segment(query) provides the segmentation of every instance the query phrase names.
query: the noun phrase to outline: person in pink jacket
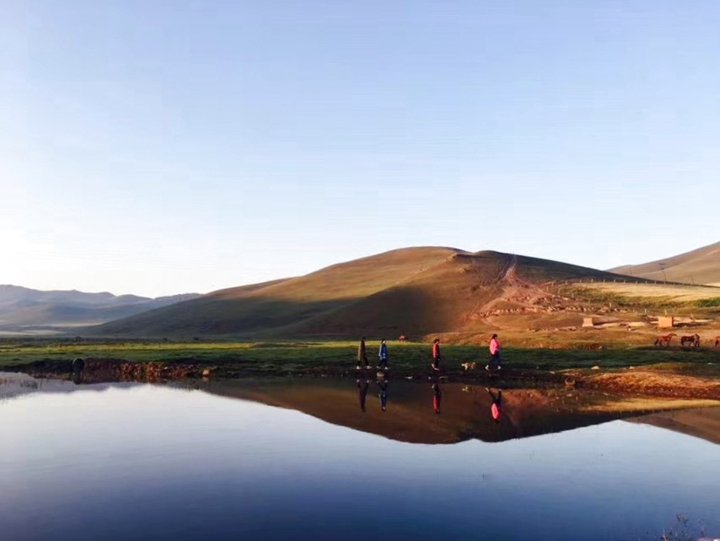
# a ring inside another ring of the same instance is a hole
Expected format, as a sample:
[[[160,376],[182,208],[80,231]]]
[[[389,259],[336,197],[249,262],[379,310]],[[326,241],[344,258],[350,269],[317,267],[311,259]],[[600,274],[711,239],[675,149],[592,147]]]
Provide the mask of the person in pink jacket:
[[[489,345],[490,357],[490,363],[485,366],[486,370],[490,370],[492,368],[499,370],[501,369],[501,359],[500,355],[501,345],[497,334],[493,334]]]

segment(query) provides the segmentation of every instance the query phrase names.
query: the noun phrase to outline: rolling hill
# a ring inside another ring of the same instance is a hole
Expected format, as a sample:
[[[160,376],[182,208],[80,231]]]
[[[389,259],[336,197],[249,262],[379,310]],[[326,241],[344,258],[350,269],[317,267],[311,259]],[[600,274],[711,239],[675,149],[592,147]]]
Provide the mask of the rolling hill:
[[[614,272],[654,280],[686,283],[693,284],[720,285],[720,242],[668,258],[637,265],[627,265],[610,270]]]
[[[182,301],[198,297],[198,293],[161,297],[155,299],[131,295],[116,296],[108,292],[96,293],[87,293],[73,290],[69,291],[43,291],[12,285],[0,285],[0,330],[8,333],[36,331],[42,332],[67,330],[67,328],[97,324],[129,316]]]
[[[452,248],[420,247],[396,250],[332,266],[304,276],[218,291],[195,299],[105,324],[90,331],[101,336],[216,336],[229,335],[239,337],[352,337],[362,334],[394,336],[407,335],[415,337],[429,333],[468,332],[490,328],[494,316],[508,312],[532,315],[552,313],[569,301],[552,293],[551,283],[569,280],[614,280],[619,276],[602,271],[547,260],[489,251],[471,253]]]

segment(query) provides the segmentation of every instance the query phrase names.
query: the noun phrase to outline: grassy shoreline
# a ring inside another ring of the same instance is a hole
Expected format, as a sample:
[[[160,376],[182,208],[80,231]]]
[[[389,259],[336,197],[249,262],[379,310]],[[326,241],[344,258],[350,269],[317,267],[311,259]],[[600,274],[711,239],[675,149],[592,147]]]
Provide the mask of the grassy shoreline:
[[[198,342],[112,341],[106,340],[77,342],[54,340],[2,340],[0,344],[0,368],[17,367],[38,361],[59,360],[71,360],[77,358],[109,358],[132,362],[194,362],[202,364],[241,363],[270,363],[280,365],[302,365],[309,368],[333,367],[351,369],[355,366],[357,343],[348,341],[304,342],[295,341],[255,342]],[[606,370],[668,363],[704,366],[720,363],[720,351],[713,349],[687,351],[674,348],[664,349],[618,347],[595,350],[543,348],[506,348],[503,353],[504,363],[509,368],[529,370],[557,370],[590,368],[596,365]],[[390,365],[398,371],[414,371],[426,369],[430,359],[430,347],[428,343],[390,343]],[[443,345],[444,369],[449,372],[462,371],[462,363],[474,361],[483,366],[488,360],[487,348],[468,345]],[[368,357],[372,366],[376,365],[378,342],[368,341]]]

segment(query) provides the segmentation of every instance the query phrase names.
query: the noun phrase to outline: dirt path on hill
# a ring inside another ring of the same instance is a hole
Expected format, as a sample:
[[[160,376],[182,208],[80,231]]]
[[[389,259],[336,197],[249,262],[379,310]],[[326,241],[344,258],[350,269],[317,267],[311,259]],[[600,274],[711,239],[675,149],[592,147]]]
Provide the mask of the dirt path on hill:
[[[492,300],[477,307],[472,314],[478,314],[482,317],[490,316],[495,308],[503,303],[512,303],[520,308],[536,310],[541,302],[554,295],[541,287],[533,283],[525,281],[518,276],[517,268],[518,260],[517,256],[513,255],[506,265],[502,268],[498,276],[502,289],[501,293]]]

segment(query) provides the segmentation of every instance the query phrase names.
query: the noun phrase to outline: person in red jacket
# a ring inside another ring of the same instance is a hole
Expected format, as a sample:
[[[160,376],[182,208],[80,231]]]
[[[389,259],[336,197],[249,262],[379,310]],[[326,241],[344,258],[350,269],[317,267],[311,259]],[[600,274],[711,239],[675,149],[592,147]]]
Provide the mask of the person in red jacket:
[[[432,351],[432,369],[438,372],[441,358],[440,347],[440,338],[435,338],[433,342]]]
[[[500,355],[501,345],[497,334],[493,334],[489,346],[490,360],[489,364],[485,367],[488,371],[492,368],[499,370],[501,369],[501,360]]]

